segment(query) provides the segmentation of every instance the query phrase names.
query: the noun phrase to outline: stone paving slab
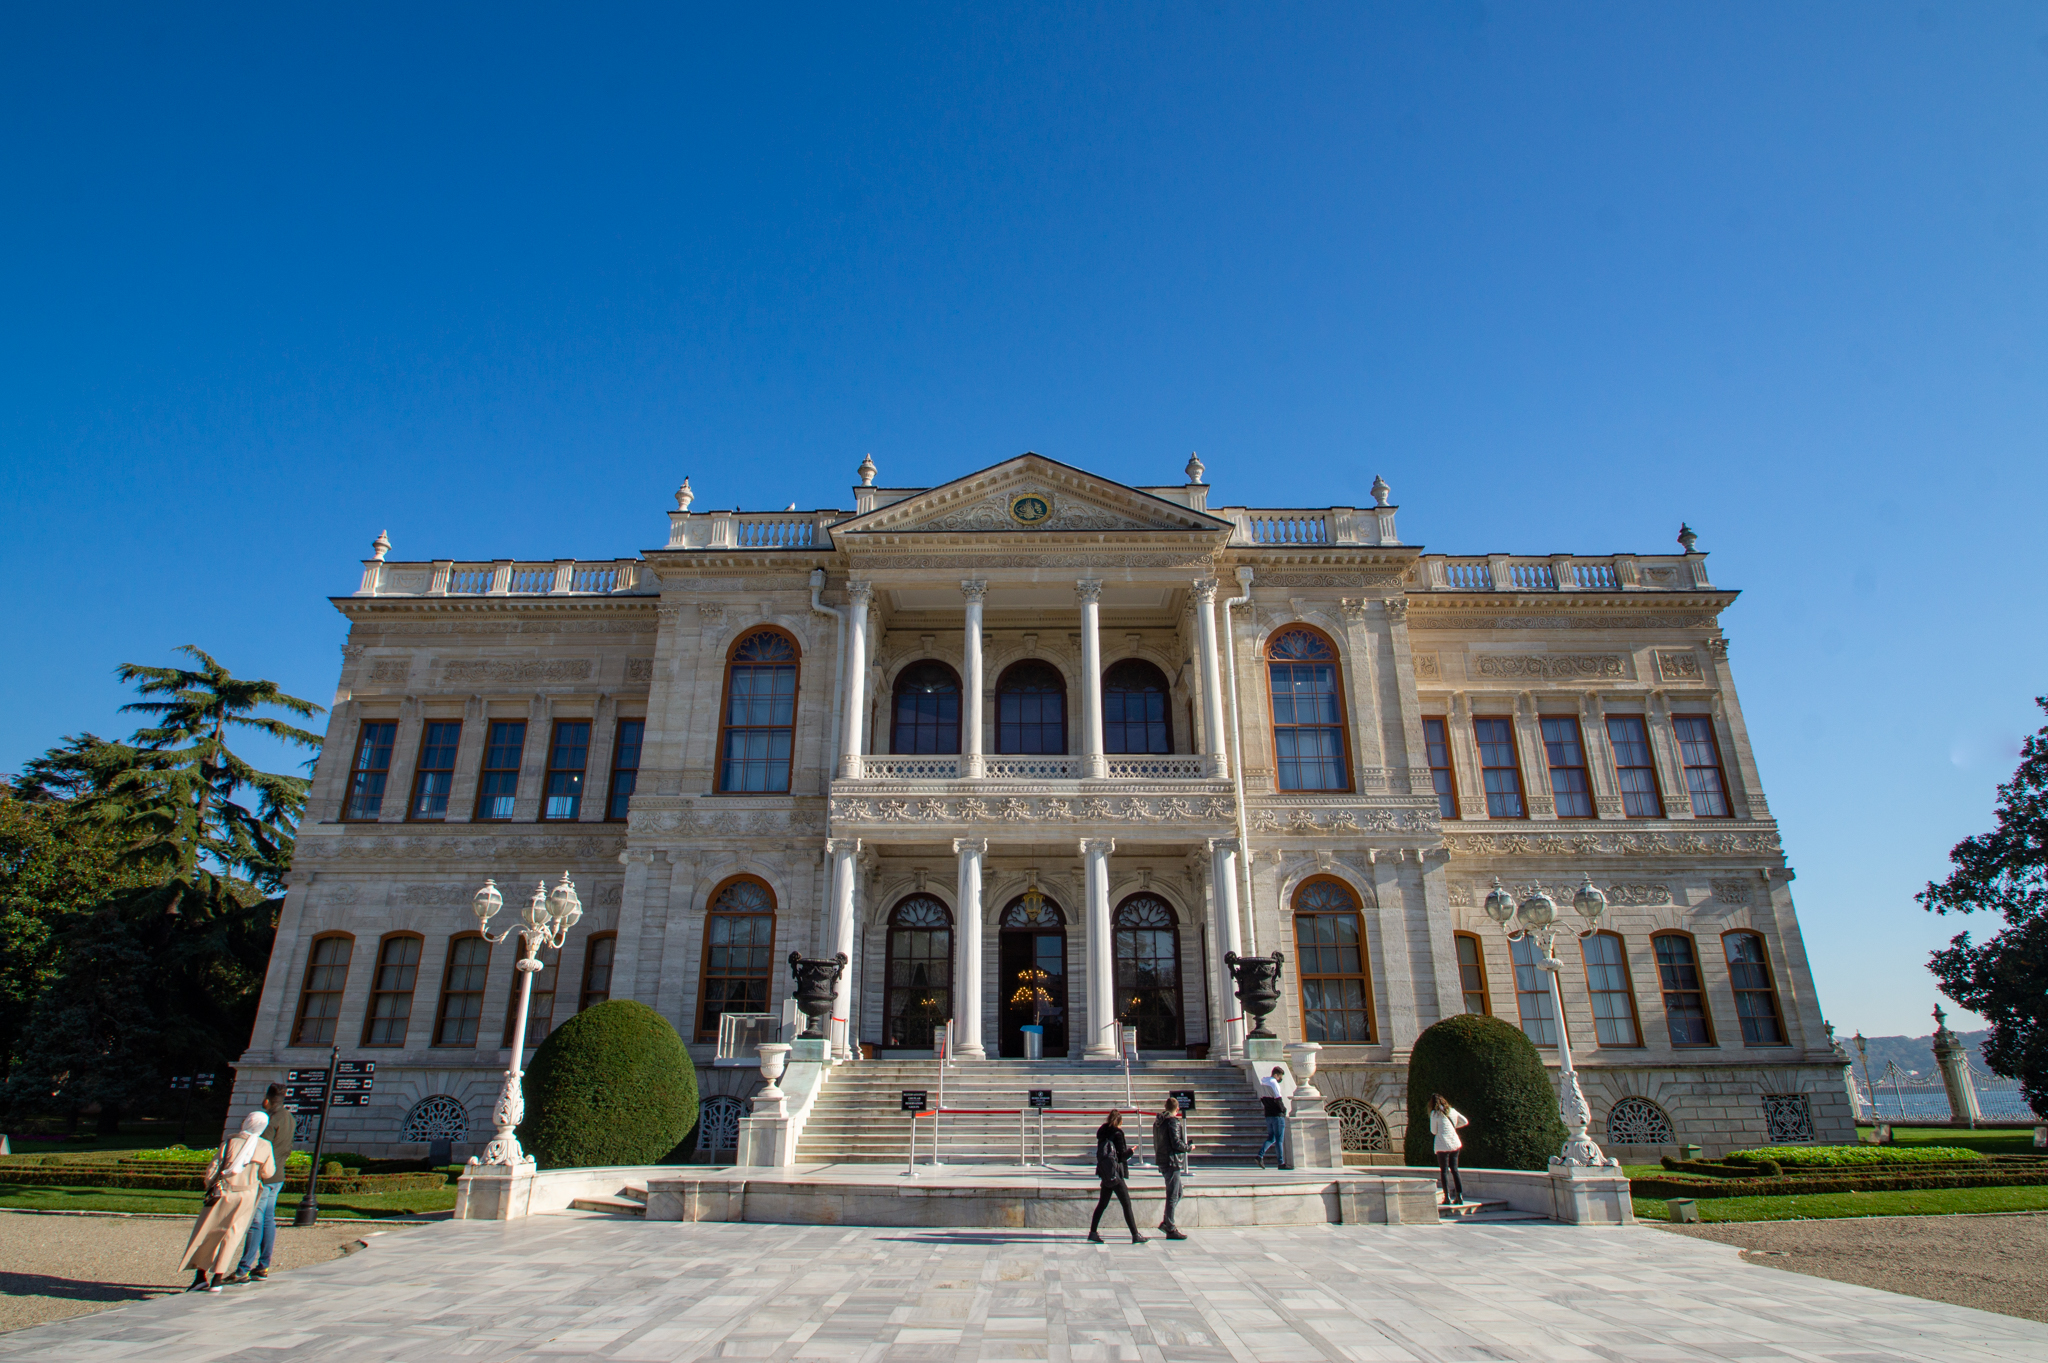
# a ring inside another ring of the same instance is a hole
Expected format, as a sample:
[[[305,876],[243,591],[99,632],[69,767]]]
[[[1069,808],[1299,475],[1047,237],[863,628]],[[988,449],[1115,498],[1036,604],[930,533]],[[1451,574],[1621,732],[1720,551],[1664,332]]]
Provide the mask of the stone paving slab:
[[[1754,1266],[1729,1247],[1641,1228],[1593,1229],[1534,1223],[1455,1227],[1328,1226],[1217,1231],[1180,1243],[1089,1245],[1073,1232],[939,1231],[631,1221],[570,1213],[509,1223],[453,1222],[415,1229],[348,1258],[219,1295],[164,1298],[0,1337],[0,1360],[280,1363],[302,1360],[616,1360],[621,1363],[720,1358],[867,1363],[985,1360],[989,1363],[1093,1363],[1119,1360],[1342,1363],[1700,1363],[1705,1360],[1797,1360],[1801,1363],[2037,1363],[2048,1356],[2048,1325]]]

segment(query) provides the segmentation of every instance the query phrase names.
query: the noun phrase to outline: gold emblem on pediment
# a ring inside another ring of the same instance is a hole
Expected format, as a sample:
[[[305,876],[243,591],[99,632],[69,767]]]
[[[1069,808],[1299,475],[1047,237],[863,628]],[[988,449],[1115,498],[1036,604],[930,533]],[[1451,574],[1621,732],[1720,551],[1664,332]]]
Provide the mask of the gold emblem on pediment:
[[[1052,507],[1049,497],[1040,493],[1033,492],[1016,495],[1009,500],[1008,507],[1011,518],[1020,525],[1034,527],[1043,524],[1052,517]]]

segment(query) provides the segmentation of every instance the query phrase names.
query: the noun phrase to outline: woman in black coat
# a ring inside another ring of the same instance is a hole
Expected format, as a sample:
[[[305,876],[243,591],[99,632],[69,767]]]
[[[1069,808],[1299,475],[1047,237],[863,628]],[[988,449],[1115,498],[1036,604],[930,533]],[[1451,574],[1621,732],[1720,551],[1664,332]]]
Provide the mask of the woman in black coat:
[[[1119,1201],[1134,1244],[1147,1243],[1137,1229],[1126,1180],[1126,1167],[1133,1154],[1122,1127],[1122,1113],[1113,1109],[1096,1132],[1097,1148],[1096,1173],[1101,1182],[1100,1196],[1092,1218],[1088,1241],[1100,1244],[1099,1222],[1113,1195]]]

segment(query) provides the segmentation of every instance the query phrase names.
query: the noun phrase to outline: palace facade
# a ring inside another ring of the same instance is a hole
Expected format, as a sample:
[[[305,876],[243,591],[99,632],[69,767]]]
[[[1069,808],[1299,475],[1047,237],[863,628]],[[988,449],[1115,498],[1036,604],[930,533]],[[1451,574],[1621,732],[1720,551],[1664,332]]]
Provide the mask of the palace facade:
[[[481,939],[469,902],[489,876],[515,912],[537,881],[572,877],[586,912],[537,980],[527,1044],[593,1001],[637,998],[672,1020],[700,1063],[706,1154],[729,1142],[758,1071],[712,1063],[759,1015],[783,1012],[790,952],[851,958],[831,1029],[845,1059],[930,1055],[937,1024],[950,1018],[963,1064],[1022,1056],[1027,1025],[1042,1025],[1047,1057],[1115,1061],[1119,1024],[1136,1026],[1145,1056],[1239,1059],[1245,1035],[1222,956],[1284,953],[1277,1034],[1324,1045],[1316,1080],[1352,1149],[1399,1148],[1409,1048],[1440,1017],[1479,1010],[1516,1022],[1550,1058],[1567,1028],[1603,1144],[1634,1152],[1854,1137],[1841,1060],[1823,1029],[1780,846],[1741,713],[1719,617],[1737,594],[1714,586],[1687,530],[1676,554],[1443,555],[1401,541],[1384,482],[1359,506],[1285,510],[1215,505],[1198,460],[1177,485],[1133,488],[1030,453],[935,488],[881,488],[864,460],[850,511],[696,512],[685,483],[663,548],[606,563],[395,561],[381,535],[354,594],[334,600],[351,629],[238,1101],[330,1052],[379,1062],[372,1101],[331,1114],[328,1144],[388,1155],[480,1151],[510,1049],[514,947]],[[1561,939],[1563,1018],[1528,943],[1511,943],[1481,907],[1496,878],[1519,898],[1540,883],[1564,905],[1587,876],[1612,905],[1595,936]]]

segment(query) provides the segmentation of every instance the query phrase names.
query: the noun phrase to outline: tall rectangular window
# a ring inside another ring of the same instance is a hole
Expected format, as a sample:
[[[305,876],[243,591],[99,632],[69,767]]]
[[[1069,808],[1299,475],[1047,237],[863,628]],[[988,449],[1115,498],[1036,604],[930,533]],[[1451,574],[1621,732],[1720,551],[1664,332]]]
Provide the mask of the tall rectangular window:
[[[535,1047],[545,1040],[551,1030],[559,973],[559,951],[544,947],[539,956],[544,969],[534,973],[527,1014],[527,1027],[523,1042],[525,1049]],[[502,1046],[511,1047],[518,1014],[519,989],[522,973],[514,969]]]
[[[1470,1014],[1491,1015],[1490,1000],[1485,974],[1483,952],[1479,938],[1474,934],[1461,932],[1454,935],[1460,977],[1464,1011]]]
[[[586,946],[583,976],[578,1009],[584,1009],[609,1000],[611,979],[616,939],[614,934],[607,933],[591,936]]]
[[[1731,817],[1731,811],[1712,721],[1710,716],[1673,716],[1673,723],[1679,742],[1686,779],[1695,817]]]
[[[1653,939],[1670,1041],[1676,1047],[1714,1046],[1694,944],[1690,936],[1674,932],[1655,935]]]
[[[525,721],[492,721],[489,726],[483,767],[479,785],[476,819],[480,821],[509,821],[513,816],[526,729]]]
[[[1557,818],[1593,818],[1595,813],[1578,719],[1570,716],[1554,716],[1540,718]]]
[[[579,814],[588,753],[591,726],[589,721],[556,721],[545,781],[542,815],[543,820],[575,820]]]
[[[1745,1045],[1770,1046],[1787,1044],[1773,981],[1762,938],[1751,932],[1730,932],[1723,939]]]
[[[1474,718],[1474,729],[1480,756],[1489,818],[1526,818],[1511,718]]]
[[[1524,935],[1511,943],[1515,973],[1520,1027],[1536,1045],[1554,1047],[1558,1040],[1558,1026],[1549,977],[1540,964],[1542,957],[1532,938]]]
[[[616,821],[627,819],[630,799],[636,788],[645,724],[643,719],[620,720],[617,727],[606,818]]]
[[[405,1041],[423,939],[413,934],[395,934],[384,939],[380,946],[365,1023],[363,1046],[402,1046]]]
[[[379,816],[395,740],[396,722],[365,722],[361,728],[343,815],[345,820],[375,821]]]
[[[1657,819],[1664,817],[1651,749],[1643,717],[1634,715],[1609,715],[1606,722],[1616,766],[1625,817]]]
[[[450,1047],[475,1046],[477,1039],[488,969],[490,943],[478,934],[464,934],[452,939],[447,959],[433,1045]]]
[[[342,995],[352,951],[352,939],[344,934],[319,937],[312,944],[292,1041],[293,1046],[328,1046],[334,1041]]]
[[[1423,718],[1423,725],[1427,760],[1441,818],[1454,819],[1458,817],[1454,775],[1446,721],[1442,718]]]
[[[1582,945],[1598,1045],[1605,1047],[1638,1047],[1642,1044],[1636,1016],[1634,998],[1622,940],[1617,934],[1602,932],[1582,940]]]
[[[416,771],[411,817],[417,820],[445,820],[462,725],[460,721],[432,721],[425,725]]]

